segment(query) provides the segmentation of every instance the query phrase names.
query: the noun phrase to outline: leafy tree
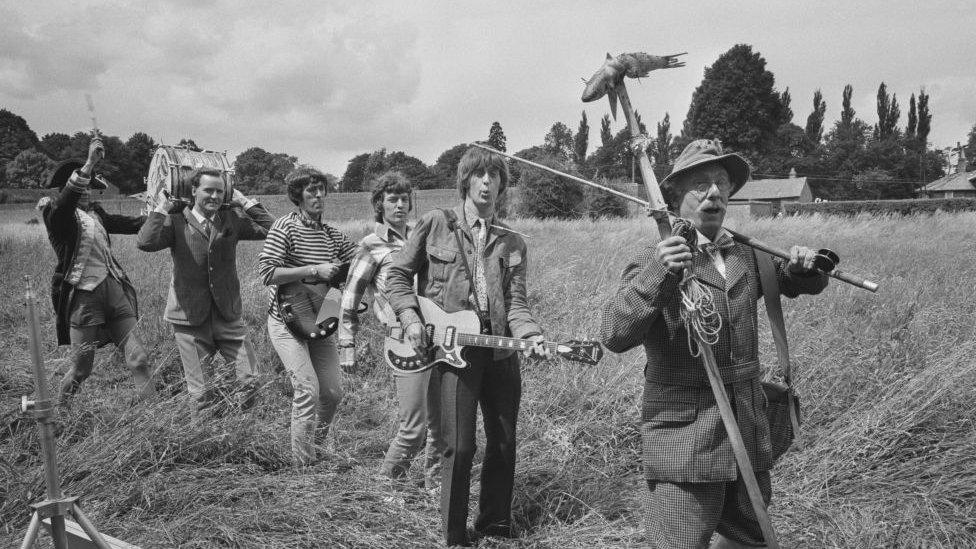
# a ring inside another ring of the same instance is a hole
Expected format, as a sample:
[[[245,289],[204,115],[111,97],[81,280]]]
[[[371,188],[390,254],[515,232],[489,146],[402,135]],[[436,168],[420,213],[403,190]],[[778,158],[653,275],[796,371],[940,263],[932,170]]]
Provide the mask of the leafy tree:
[[[784,110],[783,98],[776,92],[773,74],[766,69],[766,61],[747,44],[738,44],[720,56],[712,66],[706,68],[702,82],[694,92],[686,119],[686,138],[718,138],[729,148],[755,158],[769,150],[779,128],[788,117]]]
[[[68,158],[66,154],[71,142],[71,136],[64,133],[55,132],[46,134],[41,139],[39,145],[39,149],[43,152],[50,158],[55,161],[64,160]]]
[[[573,147],[574,159],[577,164],[581,165],[585,162],[588,145],[589,126],[588,124],[586,112],[582,110],[581,115],[581,120],[574,141]]]
[[[673,137],[670,131],[671,127],[669,113],[666,113],[662,121],[657,123],[656,128],[657,137],[652,144],[652,156],[657,166],[670,166],[672,155]]]
[[[360,188],[365,191],[369,190],[372,179],[386,171],[387,167],[386,156],[386,149],[382,148],[371,153],[364,168],[363,179]]]
[[[499,122],[495,121],[490,128],[488,140],[487,144],[493,148],[506,153],[506,137]]]
[[[348,163],[346,170],[339,182],[339,187],[342,192],[356,192],[361,190],[361,186],[367,163],[370,157],[370,153],[363,153],[353,157]]]
[[[437,179],[432,173],[430,169],[419,159],[400,151],[395,151],[386,156],[385,164],[387,170],[396,170],[401,172],[410,181],[414,188],[421,189],[434,188],[437,183]]]
[[[793,116],[793,112],[791,108],[791,95],[788,86],[780,95],[780,102],[781,106],[780,121],[781,125],[791,123]]]
[[[253,194],[281,194],[285,192],[284,182],[286,175],[296,167],[297,158],[283,153],[270,153],[259,147],[253,147],[244,151],[237,156],[234,163],[235,175],[235,183],[242,192]]]
[[[153,139],[148,135],[142,132],[136,132],[125,142],[125,163],[122,167],[122,178],[126,180],[132,185],[141,189],[143,184],[144,179],[148,174],[150,164],[157,145]]]
[[[441,154],[436,161],[432,169],[438,182],[437,188],[451,188],[456,186],[456,179],[457,167],[461,158],[471,145],[466,143],[462,143],[452,147]]]
[[[916,140],[917,125],[918,121],[916,106],[916,101],[915,94],[911,94],[907,125],[905,131],[905,138],[909,148],[914,148],[914,144]]]
[[[9,188],[43,188],[46,184],[49,173],[53,168],[55,164],[47,155],[33,148],[29,148],[22,151],[6,164],[6,183]]]
[[[514,156],[532,161],[542,158],[550,156],[544,146],[533,146],[522,150],[515,153]],[[520,183],[522,175],[526,169],[531,171],[535,168],[529,167],[523,168],[523,164],[516,162],[509,162],[509,168],[510,172],[509,187],[517,187]]]
[[[185,147],[193,151],[199,151],[203,150],[195,143],[195,141],[189,138],[182,138],[177,145],[179,147]]]
[[[929,111],[928,104],[929,96],[925,93],[924,88],[919,93],[917,106],[918,110],[918,120],[916,130],[917,148],[924,152],[927,148],[927,140],[931,127],[931,120],[932,116]]]
[[[6,171],[2,168],[22,151],[38,145],[38,137],[23,118],[5,109],[0,109],[0,184],[5,176]]]
[[[572,158],[574,147],[574,141],[572,132],[566,125],[561,122],[555,122],[545,137],[544,144],[547,151],[552,155],[563,160],[568,160]]]
[[[611,121],[609,115],[605,115],[601,120],[601,130],[600,134],[601,138],[601,145],[605,147],[613,141],[613,134],[611,128]]]
[[[588,217],[592,220],[603,218],[621,218],[630,216],[630,209],[627,201],[613,194],[591,187],[583,188],[585,208]],[[621,179],[612,181],[601,179],[600,184],[624,192],[632,192],[627,189],[630,181]]]
[[[817,89],[814,94],[813,99],[813,110],[807,119],[805,130],[806,137],[813,149],[821,143],[823,136],[823,123],[827,105],[822,96],[821,90]]]
[[[874,138],[880,140],[888,139],[896,136],[897,126],[900,115],[900,110],[898,105],[896,96],[888,94],[885,83],[881,82],[877,94],[877,104],[878,122],[874,128]]]
[[[518,213],[524,216],[538,218],[578,219],[583,215],[584,203],[583,191],[578,185],[567,182],[561,177],[542,170],[527,168],[522,175],[519,187]],[[535,158],[534,161],[565,173],[578,176],[580,175],[568,160],[551,155]]]
[[[969,163],[967,171],[971,171],[976,170],[976,123],[968,133],[968,138],[965,150],[966,157]]]

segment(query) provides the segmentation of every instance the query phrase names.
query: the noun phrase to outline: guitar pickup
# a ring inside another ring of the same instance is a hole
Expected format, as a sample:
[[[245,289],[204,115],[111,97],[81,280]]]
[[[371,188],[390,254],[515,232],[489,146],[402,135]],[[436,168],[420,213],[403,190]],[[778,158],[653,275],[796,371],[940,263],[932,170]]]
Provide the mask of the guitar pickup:
[[[389,337],[399,341],[403,341],[404,335],[403,328],[400,326],[390,326],[389,329]]]

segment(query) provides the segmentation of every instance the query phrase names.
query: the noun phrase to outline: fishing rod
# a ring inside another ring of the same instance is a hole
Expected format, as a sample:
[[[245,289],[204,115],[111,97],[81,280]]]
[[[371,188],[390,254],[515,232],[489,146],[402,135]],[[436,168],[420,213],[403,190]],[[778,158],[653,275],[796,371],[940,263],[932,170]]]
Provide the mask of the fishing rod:
[[[604,191],[640,205],[650,212],[666,212],[666,210],[652,210],[648,202],[632,195],[562,172],[541,164],[506,153],[475,141],[471,145],[490,151],[508,158],[534,167],[564,178]],[[819,251],[815,260],[814,268],[817,272],[866,290],[876,292],[880,285],[876,283],[836,268],[839,258],[834,252],[825,249]],[[789,252],[776,248],[759,240],[726,228],[734,240],[740,243],[788,261],[791,259]]]

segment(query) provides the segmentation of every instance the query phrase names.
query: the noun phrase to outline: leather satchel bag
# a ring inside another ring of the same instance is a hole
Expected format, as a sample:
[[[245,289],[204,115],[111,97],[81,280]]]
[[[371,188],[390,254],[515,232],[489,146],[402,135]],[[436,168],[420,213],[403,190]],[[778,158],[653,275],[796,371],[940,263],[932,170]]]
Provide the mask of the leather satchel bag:
[[[763,291],[763,295],[775,345],[783,382],[762,381],[762,386],[768,402],[767,414],[769,422],[773,461],[778,460],[792,445],[799,432],[800,420],[800,406],[799,399],[792,386],[790,359],[780,295],[774,263],[771,255],[756,251],[756,257]]]

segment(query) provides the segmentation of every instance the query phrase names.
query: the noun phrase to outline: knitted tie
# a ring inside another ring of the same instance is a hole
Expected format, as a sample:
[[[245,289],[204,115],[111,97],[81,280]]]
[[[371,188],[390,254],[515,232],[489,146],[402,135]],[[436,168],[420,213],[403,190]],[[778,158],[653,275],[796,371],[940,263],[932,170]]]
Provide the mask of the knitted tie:
[[[488,307],[487,292],[487,283],[484,271],[484,254],[487,231],[481,219],[474,222],[473,228],[475,245],[475,259],[474,263],[475,277],[475,292],[479,307],[483,311],[487,311]]]

